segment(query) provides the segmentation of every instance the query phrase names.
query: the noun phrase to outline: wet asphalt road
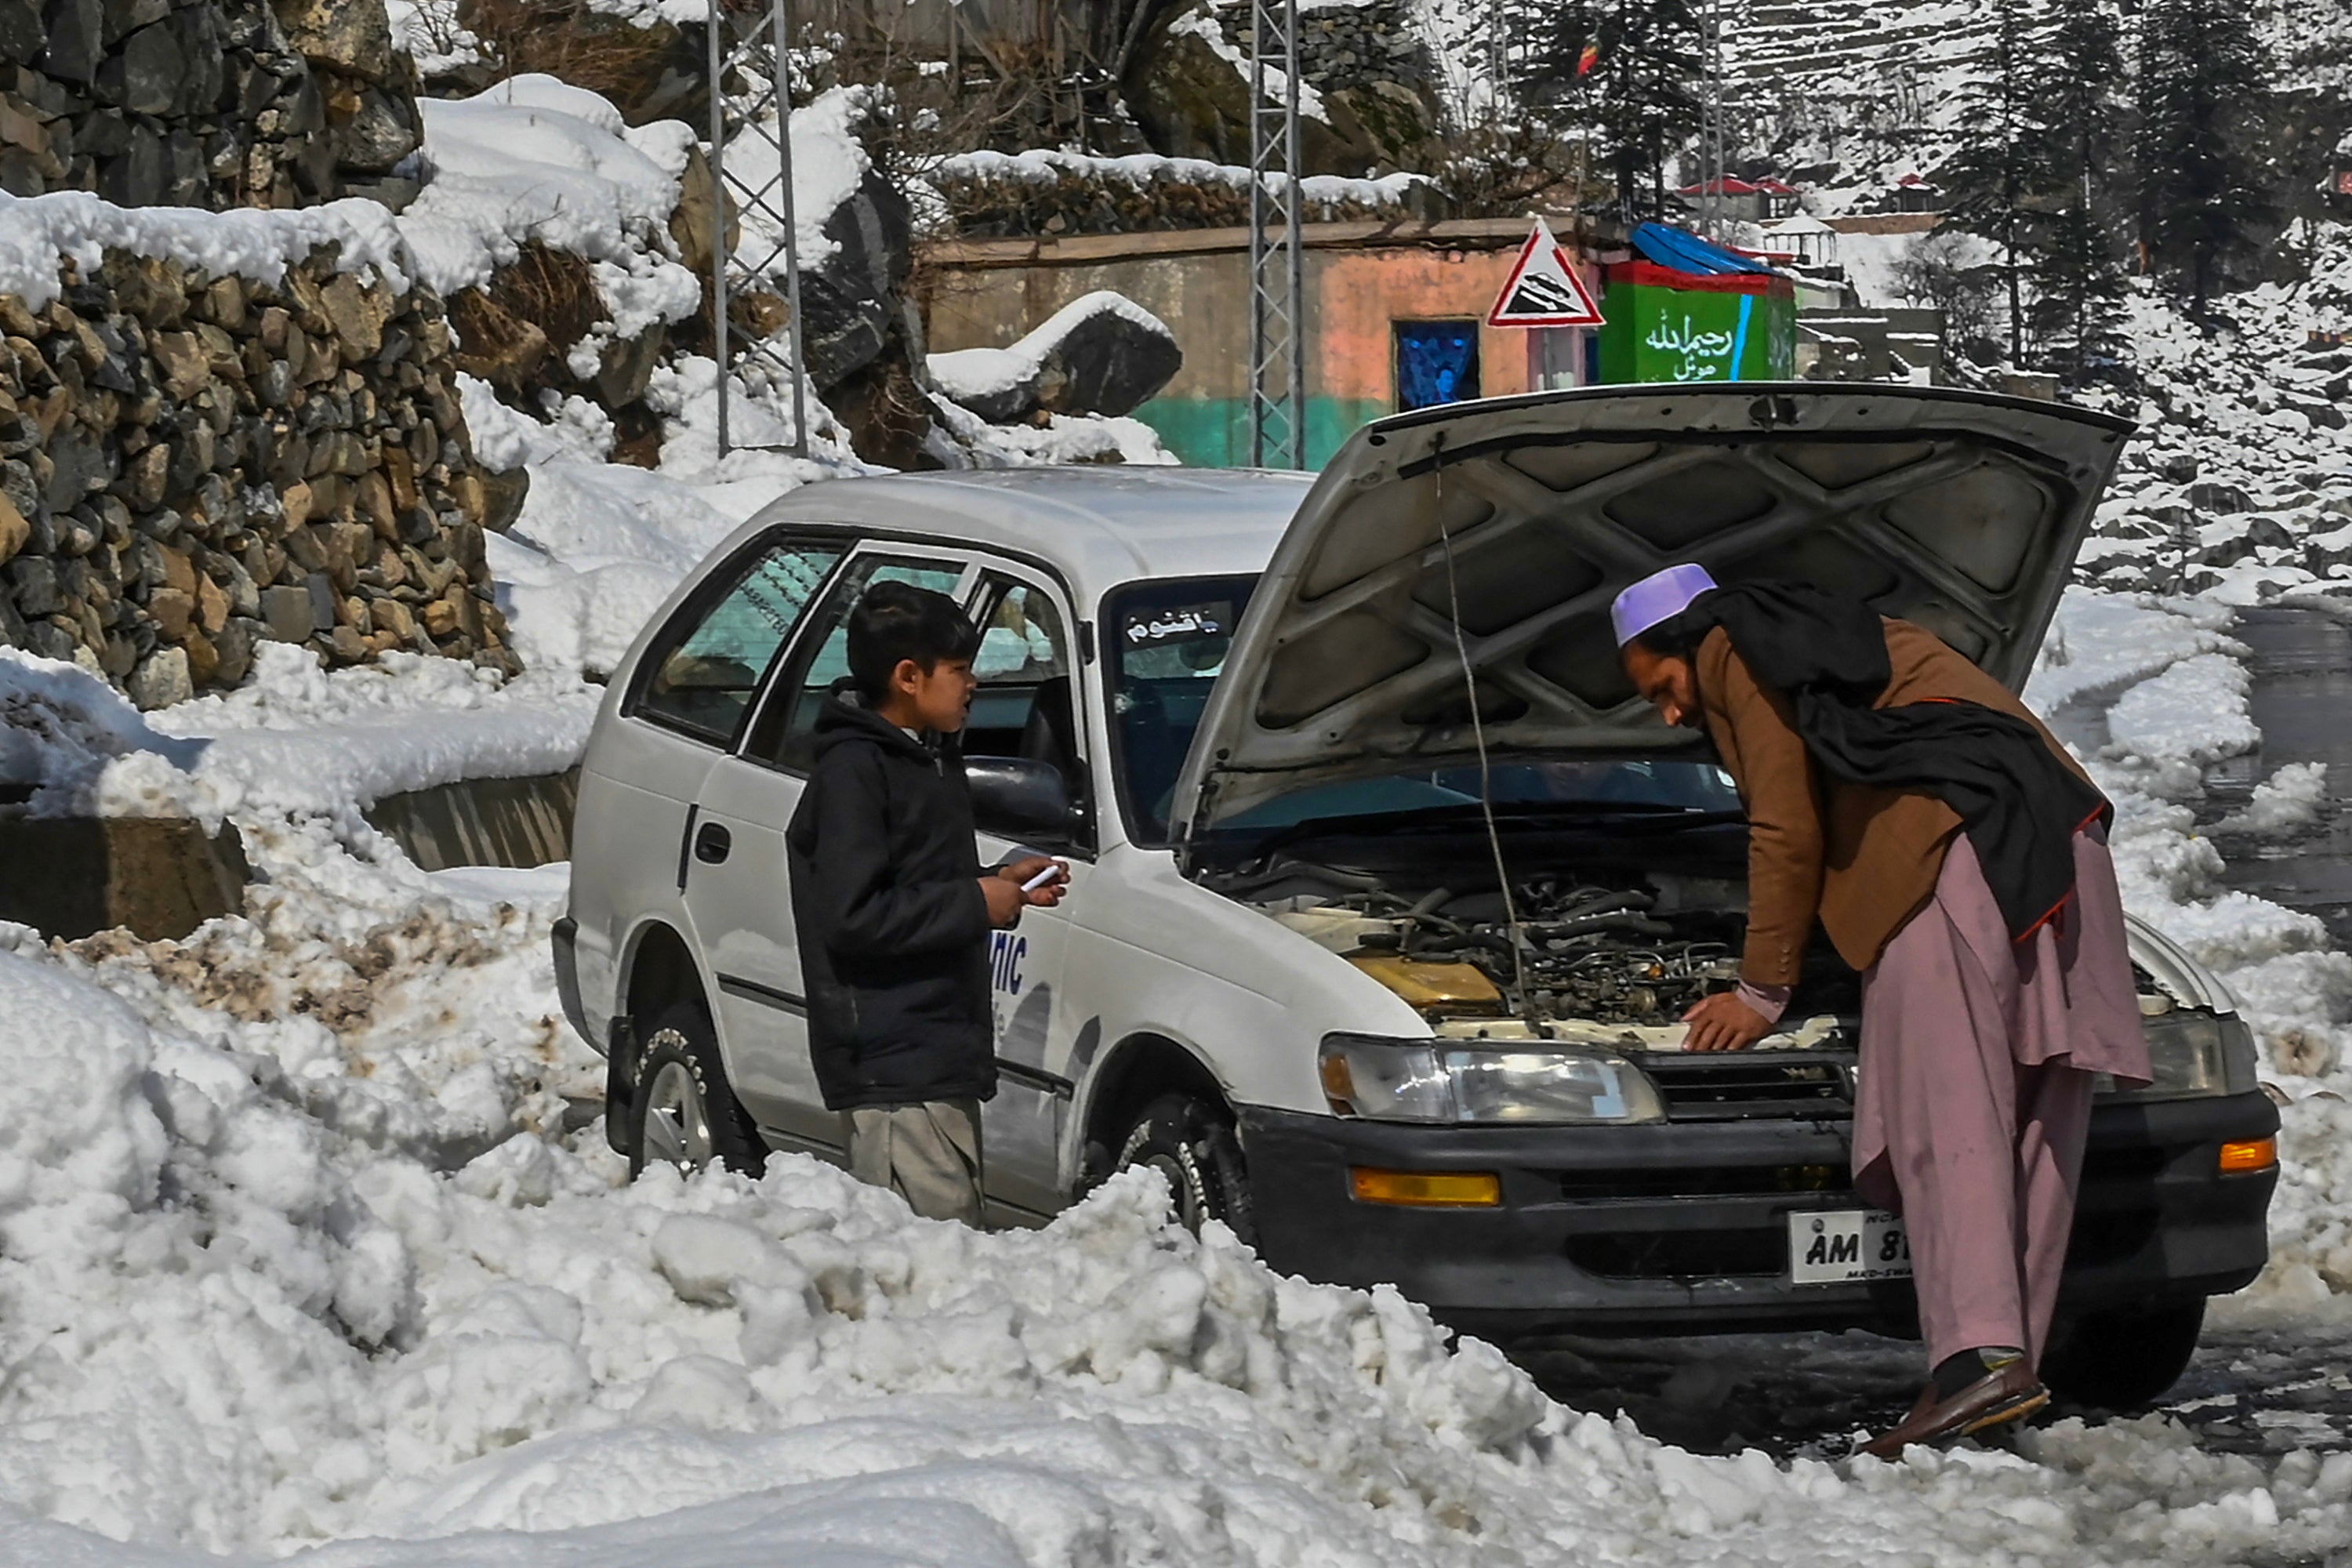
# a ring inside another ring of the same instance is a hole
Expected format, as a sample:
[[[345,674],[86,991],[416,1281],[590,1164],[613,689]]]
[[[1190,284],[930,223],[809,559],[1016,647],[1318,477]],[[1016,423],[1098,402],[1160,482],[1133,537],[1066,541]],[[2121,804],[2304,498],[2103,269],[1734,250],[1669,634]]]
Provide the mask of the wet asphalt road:
[[[1575,1408],[1631,1415],[1650,1435],[1706,1453],[1758,1447],[1779,1456],[1843,1457],[1858,1431],[1878,1431],[1902,1418],[1925,1376],[1920,1346],[1858,1332],[1657,1340],[1560,1339],[1517,1347],[1513,1354],[1555,1398]],[[2322,916],[2342,944],[2352,945],[2352,627],[2309,610],[2273,608],[2244,612],[2235,634],[2253,650],[2252,715],[2265,736],[2261,752],[2215,768],[2200,819],[2210,822],[2242,805],[2255,783],[2288,762],[2329,763],[2327,808],[2314,827],[2278,841],[2221,841],[2233,885]],[[2326,1453],[2352,1449],[2352,1325],[2252,1325],[2233,1321],[2209,1324],[2191,1368],[2157,1407],[2182,1421],[2209,1450],[2274,1457],[2301,1447]],[[2078,742],[2104,739],[2104,719],[2095,712],[2053,716],[2062,732]],[[2105,1415],[2060,1406],[2051,1416]]]

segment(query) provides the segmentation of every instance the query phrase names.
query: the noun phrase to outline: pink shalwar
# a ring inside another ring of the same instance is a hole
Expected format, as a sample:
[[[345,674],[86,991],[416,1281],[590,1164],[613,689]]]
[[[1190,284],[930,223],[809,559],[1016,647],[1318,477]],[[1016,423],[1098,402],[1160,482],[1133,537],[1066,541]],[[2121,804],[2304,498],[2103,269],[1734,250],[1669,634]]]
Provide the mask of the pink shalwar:
[[[2021,1347],[2037,1367],[2047,1342],[2068,1244],[2096,1072],[2145,1082],[2150,1072],[2112,860],[2096,825],[2075,837],[2076,890],[2059,920],[2013,943],[1967,835],[1951,841],[1932,900],[1896,933],[1864,976],[1854,1165],[1856,1187],[1865,1200],[1906,1215],[1921,1321],[1931,1365],[1967,1349],[1990,1346]]]

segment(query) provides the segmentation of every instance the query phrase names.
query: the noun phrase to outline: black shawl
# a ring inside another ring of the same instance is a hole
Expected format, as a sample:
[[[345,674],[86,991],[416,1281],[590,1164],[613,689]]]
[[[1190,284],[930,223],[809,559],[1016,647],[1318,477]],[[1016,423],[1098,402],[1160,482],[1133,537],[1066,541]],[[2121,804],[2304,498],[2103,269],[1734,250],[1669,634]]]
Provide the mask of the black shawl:
[[[1924,792],[1942,800],[1958,813],[2012,939],[2021,942],[2058,911],[2074,889],[2073,837],[2084,825],[2111,812],[2103,795],[2063,762],[2035,727],[2020,717],[1966,701],[1931,701],[1881,709],[1871,706],[1893,677],[1882,617],[1865,604],[1799,582],[1761,581],[1713,589],[1659,627],[1657,640],[1695,647],[1707,631],[1719,625],[1759,680],[1788,695],[1799,731],[1818,764],[1835,778],[1858,784]]]

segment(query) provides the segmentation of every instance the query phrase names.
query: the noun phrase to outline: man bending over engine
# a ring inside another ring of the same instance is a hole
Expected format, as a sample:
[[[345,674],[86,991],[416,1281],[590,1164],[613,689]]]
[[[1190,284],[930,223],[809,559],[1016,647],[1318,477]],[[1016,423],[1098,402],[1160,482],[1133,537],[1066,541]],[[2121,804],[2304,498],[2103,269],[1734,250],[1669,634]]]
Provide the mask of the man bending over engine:
[[[2151,1077],[2105,829],[2112,807],[2014,695],[1928,631],[1801,582],[1717,584],[1701,566],[1672,566],[1624,590],[1612,610],[1626,672],[1670,725],[1706,728],[1739,790],[1749,822],[1749,919],[1738,989],[1708,997],[1688,1013],[1687,1049],[1746,1049],[1778,1022],[1817,917],[1843,958],[1863,973],[1862,1050],[1853,1163],[1864,1200],[1905,1215],[1932,1377],[1907,1417],[1865,1447],[1880,1457],[2028,1417],[2050,1398],[2038,1379],[2070,1235],[2095,1073],[2144,1082]]]

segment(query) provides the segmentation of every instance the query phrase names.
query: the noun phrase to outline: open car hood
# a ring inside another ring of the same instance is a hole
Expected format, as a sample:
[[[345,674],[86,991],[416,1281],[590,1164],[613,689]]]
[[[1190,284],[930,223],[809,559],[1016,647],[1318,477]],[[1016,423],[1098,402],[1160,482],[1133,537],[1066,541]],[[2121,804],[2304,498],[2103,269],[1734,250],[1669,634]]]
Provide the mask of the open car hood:
[[[1807,579],[1929,627],[2014,689],[2025,680],[2130,424],[2057,404],[1909,385],[1756,384],[1589,388],[1445,406],[1383,419],[1359,430],[1311,488],[1246,607],[1171,805],[1179,834],[1197,834],[1274,796],[1314,784],[1475,761],[1468,663],[1491,755],[1661,753],[1705,742],[1664,727],[1622,674],[1607,612],[1620,589],[1665,564],[1696,560],[1726,583],[1765,576]]]

